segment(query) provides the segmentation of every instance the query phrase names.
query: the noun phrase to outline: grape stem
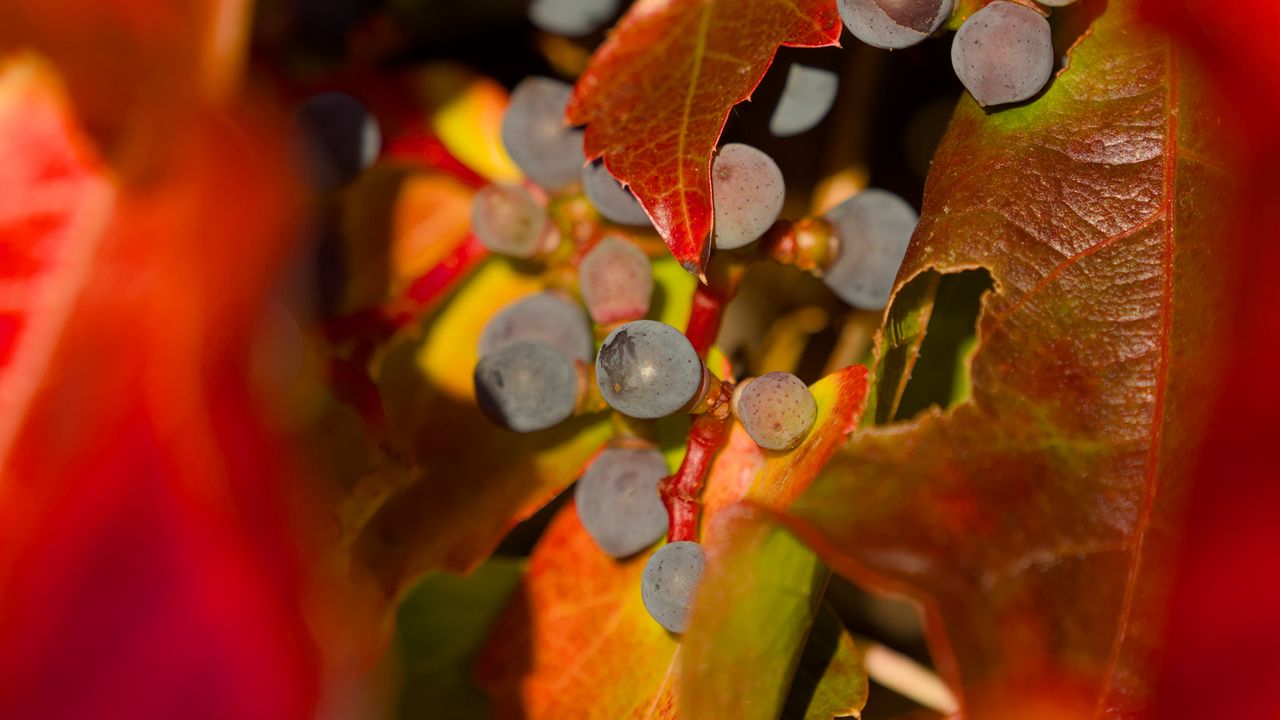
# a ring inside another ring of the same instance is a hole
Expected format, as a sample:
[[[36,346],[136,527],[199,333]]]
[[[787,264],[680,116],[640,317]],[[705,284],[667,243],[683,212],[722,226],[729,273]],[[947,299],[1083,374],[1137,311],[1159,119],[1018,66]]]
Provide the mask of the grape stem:
[[[732,417],[729,404],[733,389],[732,383],[719,384],[719,396],[707,412],[694,416],[688,437],[686,453],[676,474],[663,479],[658,487],[669,516],[668,542],[697,541],[700,510],[700,496],[714,456],[727,443]]]
[[[698,284],[693,294],[691,311],[685,334],[699,356],[704,358],[714,342],[718,334],[724,310],[731,295],[719,288],[708,285]]]

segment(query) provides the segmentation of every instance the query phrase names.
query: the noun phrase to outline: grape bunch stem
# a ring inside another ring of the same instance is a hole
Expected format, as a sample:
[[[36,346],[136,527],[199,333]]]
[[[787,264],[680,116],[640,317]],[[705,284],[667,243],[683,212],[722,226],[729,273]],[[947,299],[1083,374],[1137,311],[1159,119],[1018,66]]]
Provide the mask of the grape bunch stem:
[[[731,383],[723,382],[718,385],[718,395],[708,411],[694,416],[688,437],[686,453],[677,472],[659,482],[659,490],[670,519],[668,542],[697,541],[701,493],[714,456],[726,444],[732,423],[730,404],[733,388]]]

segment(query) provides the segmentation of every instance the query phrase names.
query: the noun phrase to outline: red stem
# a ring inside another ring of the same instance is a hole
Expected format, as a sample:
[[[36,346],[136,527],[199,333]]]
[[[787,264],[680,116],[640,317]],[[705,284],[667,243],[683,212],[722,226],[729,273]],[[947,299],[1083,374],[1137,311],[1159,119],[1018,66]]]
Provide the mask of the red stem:
[[[659,490],[669,515],[669,542],[694,541],[698,538],[698,524],[700,512],[700,496],[714,456],[727,442],[732,417],[729,408],[730,387],[727,383],[721,387],[721,397],[715,406],[709,411],[694,417],[688,438],[686,454],[676,474],[661,481]]]
[[[714,343],[718,333],[727,299],[726,294],[717,289],[707,285],[700,284],[696,287],[692,300],[692,307],[685,334],[700,357],[704,357]]]

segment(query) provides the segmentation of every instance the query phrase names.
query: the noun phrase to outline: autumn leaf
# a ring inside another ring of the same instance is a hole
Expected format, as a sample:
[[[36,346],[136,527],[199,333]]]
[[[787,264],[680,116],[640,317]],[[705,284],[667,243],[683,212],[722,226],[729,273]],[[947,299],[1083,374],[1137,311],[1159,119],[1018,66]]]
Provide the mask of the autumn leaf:
[[[832,0],[760,0],[744,3],[727,0],[653,0],[636,3],[597,52],[576,86],[565,117],[572,124],[586,124],[585,149],[588,159],[603,158],[606,168],[634,192],[677,260],[690,272],[702,276],[710,249],[709,236],[713,222],[709,162],[732,106],[749,98],[763,76],[779,46],[818,47],[837,44],[842,26]]]
[[[834,569],[876,589],[904,592],[925,603],[935,661],[969,716],[988,718],[1130,716],[1150,703],[1150,667],[1159,654],[1171,547],[1178,537],[1194,448],[1215,383],[1215,348],[1221,336],[1212,320],[1226,310],[1216,240],[1227,178],[1215,161],[1211,114],[1194,72],[1167,39],[1141,27],[1129,3],[1112,2],[1071,56],[1070,66],[1039,99],[1022,106],[988,113],[965,96],[937,153],[927,184],[922,219],[900,274],[890,318],[918,319],[890,330],[880,349],[879,380],[905,378],[914,359],[910,332],[924,334],[938,276],[978,267],[989,270],[995,287],[981,303],[969,398],[945,411],[935,407],[912,420],[861,431],[792,507],[793,526]],[[881,395],[878,418],[893,418],[895,397]]]
[[[156,151],[146,183],[131,183],[112,171],[83,127],[52,64],[29,53],[0,60],[0,198],[0,323],[8,324],[0,353],[0,670],[0,716],[73,719],[111,714],[158,719],[198,711],[206,718],[303,718],[315,713],[318,659],[301,612],[303,575],[295,539],[290,539],[295,472],[290,454],[265,428],[247,364],[274,270],[286,251],[289,184],[285,170],[256,151],[280,145],[272,125],[229,106],[216,117],[192,111],[190,123],[166,136],[172,143]],[[100,68],[100,81],[114,83],[110,68]]]
[[[826,579],[826,572],[807,549],[793,541],[774,542],[762,551],[757,545],[716,550],[721,524],[715,520],[727,505],[746,496],[767,503],[803,489],[857,421],[866,392],[865,368],[854,366],[835,373],[814,386],[820,418],[806,441],[792,453],[770,453],[768,458],[737,425],[725,449],[716,457],[707,483],[702,540],[714,553],[708,561],[753,569],[736,577],[746,588],[758,587],[764,592],[749,596],[732,613],[735,618],[757,618],[776,611],[768,645],[760,646],[756,634],[727,639],[722,625],[703,632],[705,641],[724,644],[717,656],[730,662],[687,676],[689,653],[700,660],[705,651],[691,646],[699,627],[692,626],[683,643],[650,618],[640,599],[639,578],[651,551],[619,562],[604,555],[585,532],[572,505],[560,511],[533,552],[526,578],[495,626],[477,669],[481,684],[493,694],[496,714],[531,718],[590,717],[677,717],[676,700],[688,692],[719,693],[727,683],[742,695],[736,702],[775,717],[785,704]],[[836,676],[817,683],[823,691],[813,695],[822,706],[861,707],[861,664],[847,652],[825,658]],[[747,661],[757,662],[749,674],[742,674]],[[732,716],[736,715],[683,715],[689,717]]]

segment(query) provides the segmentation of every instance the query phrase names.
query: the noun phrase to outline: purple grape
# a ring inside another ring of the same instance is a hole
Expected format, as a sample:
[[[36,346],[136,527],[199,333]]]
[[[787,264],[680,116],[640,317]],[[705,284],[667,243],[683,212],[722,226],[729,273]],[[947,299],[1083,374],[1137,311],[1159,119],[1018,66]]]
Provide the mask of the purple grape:
[[[633,243],[614,237],[607,237],[586,254],[579,266],[578,273],[580,290],[589,313],[596,323],[606,325],[642,318],[648,313],[654,282],[650,259]]]
[[[545,210],[525,188],[517,184],[491,184],[477,192],[473,200],[471,216],[473,233],[483,246],[494,253],[517,258],[530,258],[552,249],[560,237]]]
[[[1032,8],[1005,0],[997,0],[973,14],[958,30],[952,42],[951,59],[956,74],[978,103],[984,106],[1021,102],[1037,94],[1050,81],[1054,63],[1051,31],[1047,19]]]
[[[679,330],[660,322],[648,320],[638,320],[621,325],[606,338],[596,358],[596,380],[604,399],[610,406],[628,416],[646,419],[665,417],[683,409],[692,403],[703,385],[705,369],[693,346]]]
[[[940,28],[952,12],[953,0],[838,0],[838,9],[844,24],[855,37],[872,46],[887,49],[900,49],[920,43]]]
[[[814,127],[826,116],[833,104],[838,88],[838,76],[834,73],[824,69],[794,64],[789,69],[783,90],[771,118],[769,128],[772,135],[779,137],[787,137],[797,135]]]
[[[759,238],[778,219],[785,197],[785,183],[779,167],[768,155],[757,149],[744,144],[730,143],[721,147],[712,164],[712,180],[715,218],[713,240],[717,248],[728,249],[741,247]]]
[[[642,206],[630,191],[612,176],[600,160],[582,167],[582,179],[584,192],[592,204],[603,217],[615,223],[634,226],[649,226],[650,221]]]
[[[311,97],[301,103],[296,112],[295,122],[302,142],[304,163],[307,178],[313,187],[327,192],[347,184],[376,159],[381,145],[381,133],[377,120],[354,98],[341,92],[326,92]]]
[[[580,521],[601,550],[612,557],[621,558],[634,554],[658,541],[668,529],[668,514],[659,494],[658,483],[669,474],[663,455],[655,449],[611,448],[602,452],[591,465],[575,487],[575,505]]]
[[[529,296],[506,306],[487,323],[481,334],[478,351],[480,356],[487,356],[513,343],[528,340],[539,340],[558,350],[572,361],[590,362],[594,346],[590,324],[581,306],[572,299],[554,292],[546,291]]]
[[[506,346],[481,358],[475,368],[473,377],[477,404],[483,413],[495,423],[516,432],[527,433],[550,428],[571,416],[577,400],[579,376],[573,362],[548,344],[537,341],[521,341]]]
[[[533,0],[529,9],[529,17],[533,25],[544,31],[554,34],[571,37],[580,37],[594,32],[602,27],[617,14],[619,4],[618,0]]]
[[[836,260],[823,276],[823,282],[849,305],[868,310],[882,310],[888,300],[893,284],[918,220],[918,215],[911,205],[893,193],[877,189],[867,189],[843,202],[824,215],[832,225],[839,247]]]
[[[572,89],[568,84],[544,77],[529,77],[519,83],[513,91],[502,124],[501,135],[504,146],[514,162],[534,183],[551,192],[563,191],[577,183],[585,160],[582,147],[583,132],[565,126],[564,114]]]
[[[652,618],[670,632],[682,633],[687,629],[690,613],[697,588],[705,570],[706,560],[704,551],[697,542],[681,541],[665,545],[652,555],[642,571],[641,584],[642,602]]]
[[[735,412],[749,436],[761,447],[770,450],[789,450],[799,445],[811,430],[816,420],[817,408],[813,395],[805,384],[794,375],[783,372],[771,372],[748,381],[735,398]]]

